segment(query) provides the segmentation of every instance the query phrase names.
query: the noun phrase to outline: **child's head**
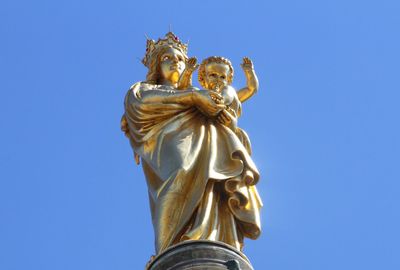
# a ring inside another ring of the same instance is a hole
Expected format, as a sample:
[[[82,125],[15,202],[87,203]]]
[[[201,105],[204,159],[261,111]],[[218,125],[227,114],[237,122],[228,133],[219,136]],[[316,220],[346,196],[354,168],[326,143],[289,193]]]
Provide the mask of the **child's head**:
[[[221,57],[215,56],[211,56],[213,57],[209,57],[202,61],[199,68],[198,77],[199,82],[204,89],[211,90],[220,89],[223,87],[232,83],[234,71],[231,63],[228,59]]]

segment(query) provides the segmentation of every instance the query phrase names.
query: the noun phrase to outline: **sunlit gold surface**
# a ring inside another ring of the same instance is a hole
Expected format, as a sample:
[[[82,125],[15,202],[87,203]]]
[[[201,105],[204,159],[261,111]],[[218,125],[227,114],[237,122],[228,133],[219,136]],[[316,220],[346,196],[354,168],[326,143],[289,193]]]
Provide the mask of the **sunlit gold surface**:
[[[240,97],[227,82],[218,84],[220,88],[200,90],[191,87],[191,73],[197,68],[195,60],[189,60],[179,41],[174,42],[174,37],[169,33],[167,37],[169,41],[148,42],[152,47],[151,53],[146,53],[146,65],[149,69],[146,81],[134,84],[127,93],[125,100],[125,113],[121,122],[122,128],[129,139],[137,160],[140,158],[147,181],[152,219],[155,235],[156,252],[159,253],[171,246],[182,241],[204,239],[224,242],[241,250],[244,237],[255,239],[260,235],[260,209],[262,204],[255,186],[259,178],[259,173],[250,156],[250,143],[245,132],[236,127],[236,119],[240,114]],[[258,84],[254,85],[255,74],[247,77],[247,87],[240,91],[247,92],[240,96],[249,98],[257,90]],[[186,71],[188,75],[183,80],[179,80]],[[251,72],[255,73],[251,64]],[[182,90],[177,89],[184,86]]]

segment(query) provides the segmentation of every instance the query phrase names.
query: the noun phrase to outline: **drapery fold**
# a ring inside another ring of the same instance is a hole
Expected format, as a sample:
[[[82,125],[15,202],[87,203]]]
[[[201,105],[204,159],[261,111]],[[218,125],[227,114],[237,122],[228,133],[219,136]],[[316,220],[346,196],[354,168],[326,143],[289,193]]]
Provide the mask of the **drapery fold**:
[[[125,116],[126,133],[136,154],[140,156],[147,182],[154,229],[157,253],[176,243],[186,240],[206,239],[225,242],[240,250],[243,243],[243,237],[256,238],[260,235],[260,209],[262,204],[255,186],[259,178],[259,173],[249,154],[250,144],[246,132],[237,134],[228,128],[205,116],[196,107],[174,103],[148,102],[141,98],[143,92],[157,90],[172,94],[173,90],[164,85],[154,85],[143,83],[136,83],[128,92],[125,99]]]

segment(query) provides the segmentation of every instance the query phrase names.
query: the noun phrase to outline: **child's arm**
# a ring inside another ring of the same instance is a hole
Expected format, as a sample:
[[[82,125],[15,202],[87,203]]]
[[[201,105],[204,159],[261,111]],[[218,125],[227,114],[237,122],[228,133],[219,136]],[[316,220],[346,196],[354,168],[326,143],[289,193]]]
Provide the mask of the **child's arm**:
[[[190,58],[189,58],[186,64],[186,67],[179,80],[177,89],[186,89],[192,86],[192,75],[194,71],[198,68],[197,59],[194,57]]]
[[[242,65],[241,66],[245,74],[247,82],[247,86],[241,89],[237,92],[240,102],[243,102],[247,100],[254,95],[257,91],[259,86],[258,79],[255,73],[252,61],[248,58],[244,56]]]

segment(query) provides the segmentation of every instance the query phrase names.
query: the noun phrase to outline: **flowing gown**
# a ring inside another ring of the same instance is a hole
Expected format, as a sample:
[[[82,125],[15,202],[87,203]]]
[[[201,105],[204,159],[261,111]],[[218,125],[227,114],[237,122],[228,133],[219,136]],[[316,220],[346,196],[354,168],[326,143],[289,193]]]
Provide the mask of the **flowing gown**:
[[[133,85],[128,92],[125,99],[124,125],[132,147],[136,155],[140,156],[148,187],[151,213],[155,236],[156,254],[181,241],[201,239],[224,242],[242,250],[244,236],[255,240],[260,235],[260,209],[262,204],[255,186],[259,178],[258,170],[241,140],[232,130],[205,116],[195,107],[175,103],[147,102],[140,97],[146,91],[164,92],[172,95],[179,90],[163,85],[154,85],[140,82]]]

